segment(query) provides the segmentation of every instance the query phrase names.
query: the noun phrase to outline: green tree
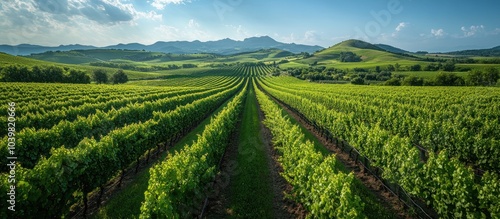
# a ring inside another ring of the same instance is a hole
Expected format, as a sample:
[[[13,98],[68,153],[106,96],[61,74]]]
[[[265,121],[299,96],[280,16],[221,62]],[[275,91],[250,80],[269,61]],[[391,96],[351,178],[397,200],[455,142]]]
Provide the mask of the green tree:
[[[449,73],[441,72],[436,76],[435,83],[436,86],[461,86],[465,85],[465,81],[459,76],[453,73]]]
[[[421,71],[422,68],[420,64],[414,64],[416,65],[412,65],[410,68],[411,71]]]
[[[466,84],[470,86],[476,86],[483,85],[483,76],[482,72],[476,69],[470,72],[469,72],[466,78]]]
[[[128,82],[128,77],[124,72],[124,71],[120,69],[121,70],[118,70],[114,75],[113,73],[112,80],[113,84],[120,84]]]
[[[70,71],[69,69],[69,73],[66,77],[66,78],[65,82],[70,83],[86,84],[90,83],[91,79],[84,71],[72,69]]]
[[[384,83],[384,85],[391,86],[399,86],[401,85],[401,81],[397,78],[392,78],[388,80]]]
[[[342,62],[358,62],[362,61],[361,56],[359,56],[352,52],[341,52],[339,57],[339,61]]]
[[[487,68],[483,73],[483,77],[486,83],[486,85],[490,86],[495,85],[495,84],[500,78],[500,74],[498,69],[497,68],[489,67],[491,68]]]
[[[399,65],[401,64],[397,63],[394,65],[395,70],[398,71],[399,71],[401,66]]]
[[[387,66],[387,71],[395,71],[396,69],[394,65],[390,64]]]
[[[44,82],[63,82],[64,80],[64,69],[60,67],[56,66],[49,66],[42,70],[46,73],[44,73],[45,79],[44,77]]]
[[[424,79],[419,77],[413,76],[409,76],[411,77],[406,77],[401,84],[401,85],[406,86],[423,86],[424,82]]]
[[[452,61],[448,61],[442,66],[442,70],[446,71],[451,72],[455,70],[455,63]]]
[[[103,83],[107,83],[108,82],[108,78],[106,72],[104,70],[100,69],[97,69],[93,71],[93,78],[95,82],[99,84]]]
[[[351,84],[360,85],[366,84],[365,83],[365,82],[363,78],[359,77],[356,77],[351,80]]]

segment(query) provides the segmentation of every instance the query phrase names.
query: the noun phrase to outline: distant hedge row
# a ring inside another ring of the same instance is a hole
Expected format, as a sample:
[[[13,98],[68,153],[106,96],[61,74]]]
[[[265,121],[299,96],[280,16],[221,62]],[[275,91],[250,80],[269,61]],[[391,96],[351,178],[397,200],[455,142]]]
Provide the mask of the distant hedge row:
[[[76,69],[71,69],[67,67],[62,68],[57,66],[35,66],[31,67],[18,65],[9,65],[7,66],[0,66],[0,81],[7,82],[24,82],[63,83],[70,83],[87,84],[91,82],[91,78],[87,75],[85,71],[80,70]]]

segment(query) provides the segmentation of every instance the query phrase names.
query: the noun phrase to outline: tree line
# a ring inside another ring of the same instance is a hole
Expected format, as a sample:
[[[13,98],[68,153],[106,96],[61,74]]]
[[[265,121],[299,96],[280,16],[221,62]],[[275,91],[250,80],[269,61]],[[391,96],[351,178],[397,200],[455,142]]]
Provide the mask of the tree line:
[[[395,66],[390,66],[384,70],[378,66],[374,69],[357,68],[349,69],[338,69],[332,67],[328,68],[324,66],[318,66],[306,68],[289,68],[285,70],[281,70],[277,67],[272,73],[273,76],[277,76],[283,73],[290,75],[303,80],[318,81],[342,81],[349,82],[360,85],[369,83],[371,81],[378,81],[383,82],[383,85],[396,86],[404,85],[405,86],[492,86],[499,85],[500,74],[498,68],[489,68],[481,70],[477,69],[472,70],[464,76],[459,76],[458,74],[446,71],[440,72],[432,79],[425,79],[421,77],[413,76],[406,76],[398,74],[393,74],[391,70],[395,70],[401,68],[397,62]]]
[[[384,85],[393,86],[456,86],[493,86],[500,85],[500,73],[498,69],[494,68],[488,68],[484,70],[474,70],[470,72],[464,77],[458,75],[454,73],[448,72],[442,72],[438,73],[434,79],[425,79],[421,77],[412,76],[406,77],[398,75],[384,82]]]
[[[89,65],[94,66],[116,68],[135,71],[148,72],[166,70],[172,70],[184,68],[194,68],[199,67],[195,64],[187,63],[180,65],[171,64],[163,66],[159,66],[155,65],[151,66],[138,66],[134,64],[123,63],[101,62],[93,62]]]
[[[26,66],[16,65],[10,65],[6,66],[0,67],[0,81],[7,82],[31,82],[54,83],[70,83],[87,84],[91,82],[91,78],[85,73],[87,72],[77,69],[72,69],[67,67],[49,66],[34,66],[30,68]]]
[[[102,83],[106,83],[110,82],[114,84],[126,83],[128,81],[128,77],[121,68],[108,78],[108,74],[102,69],[96,69],[91,73],[92,77],[87,74],[87,71],[67,67],[51,66],[34,66],[30,67],[21,65],[9,65],[5,66],[0,66],[0,81],[5,82],[27,82],[50,83],[64,83],[87,84],[91,83],[93,81],[99,84]]]

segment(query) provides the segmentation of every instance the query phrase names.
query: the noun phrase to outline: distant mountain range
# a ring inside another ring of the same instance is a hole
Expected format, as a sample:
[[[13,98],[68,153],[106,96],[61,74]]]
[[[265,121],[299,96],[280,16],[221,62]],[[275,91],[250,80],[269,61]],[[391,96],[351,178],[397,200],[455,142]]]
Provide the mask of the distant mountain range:
[[[451,55],[472,56],[476,56],[493,57],[499,57],[500,55],[500,46],[499,46],[488,49],[470,50],[457,51],[445,53]]]
[[[279,49],[295,53],[308,52],[309,54],[324,48],[320,46],[313,46],[290,43],[281,43],[267,36],[260,37],[253,37],[238,41],[226,38],[221,40],[202,42],[197,40],[195,41],[176,41],[166,42],[160,41],[150,45],[145,45],[137,43],[124,44],[120,44],[103,47],[99,47],[75,44],[77,45],[61,45],[56,47],[52,47],[26,44],[21,44],[16,46],[8,45],[0,45],[0,52],[2,52],[13,55],[28,55],[37,53],[41,53],[49,51],[65,51],[76,50],[99,49],[113,49],[136,50],[144,50],[148,51],[178,54],[205,53],[210,53],[224,55],[236,54],[238,53],[255,51],[263,49]]]
[[[137,43],[121,44],[99,47],[88,45],[79,45],[81,44],[55,46],[55,47],[26,44],[22,44],[14,46],[10,45],[0,45],[0,52],[15,55],[27,56],[26,55],[43,53],[49,51],[64,51],[79,50],[102,49],[142,50],[154,52],[158,52],[176,54],[206,53],[224,55],[232,55],[241,53],[252,52],[264,49],[278,49],[294,53],[306,52],[311,54],[324,49],[323,47],[306,45],[291,43],[283,43],[275,40],[268,36],[263,36],[259,37],[253,37],[247,38],[241,41],[234,40],[227,38],[222,40],[202,42],[197,40],[193,41],[174,41],[166,42],[160,41],[150,45],[145,45]],[[498,46],[490,49],[467,50],[441,53],[436,54],[443,54],[461,56],[471,56],[500,57],[500,46]],[[370,44],[365,42],[354,40],[350,40],[350,42],[357,42],[361,45],[352,45],[355,47],[361,47],[371,45],[371,49],[389,52],[399,54],[416,54],[405,50],[385,44]]]
[[[456,51],[440,53],[432,53],[435,54],[440,54],[458,56],[472,56],[493,57],[499,57],[500,55],[500,46],[499,46],[488,49],[464,50],[460,51]],[[418,54],[419,52],[414,53],[395,47],[389,45],[381,44],[373,44],[376,46],[384,50],[392,53],[401,54]]]

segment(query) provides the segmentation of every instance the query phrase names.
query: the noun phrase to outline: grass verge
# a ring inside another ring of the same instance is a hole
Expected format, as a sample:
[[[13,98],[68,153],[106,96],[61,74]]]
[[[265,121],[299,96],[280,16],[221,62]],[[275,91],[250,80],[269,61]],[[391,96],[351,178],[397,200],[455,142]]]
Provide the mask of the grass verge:
[[[265,146],[263,142],[256,98],[253,88],[251,87],[245,103],[238,141],[238,154],[236,158],[238,166],[237,173],[231,178],[231,182],[229,186],[229,204],[228,208],[231,213],[228,217],[241,218],[270,218],[274,217],[273,206],[273,192],[271,182],[271,175],[266,156]]]

